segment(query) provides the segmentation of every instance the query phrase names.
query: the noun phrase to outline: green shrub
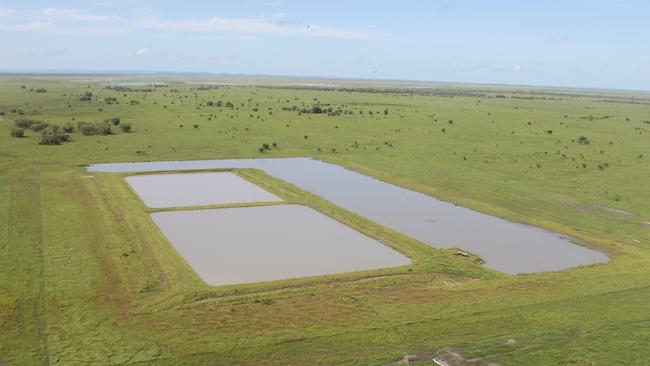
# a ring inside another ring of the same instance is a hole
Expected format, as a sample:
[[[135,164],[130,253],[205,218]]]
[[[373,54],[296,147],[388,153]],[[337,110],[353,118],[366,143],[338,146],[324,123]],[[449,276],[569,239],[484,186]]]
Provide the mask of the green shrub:
[[[41,135],[41,140],[40,144],[45,145],[59,145],[64,142],[70,141],[69,135],[63,131],[64,130],[57,125],[49,125],[48,127],[42,130]]]
[[[94,133],[94,128],[92,123],[87,122],[83,121],[79,121],[78,123],[77,121],[77,130],[83,134],[84,135],[93,135]]]
[[[82,134],[87,136],[96,135],[108,135],[112,134],[111,124],[108,122],[96,123],[82,122],[78,122],[78,129]]]
[[[127,133],[131,132],[132,128],[132,127],[130,123],[124,123],[120,125],[122,132]]]
[[[31,119],[20,118],[20,119],[15,120],[15,126],[22,129],[29,129],[35,121]]]
[[[64,132],[69,133],[75,132],[74,131],[74,127],[72,123],[70,122],[68,122],[64,124],[62,128]]]
[[[49,123],[40,121],[33,121],[33,123],[31,125],[31,130],[35,132],[39,132],[44,130],[45,129],[49,126]]]
[[[102,135],[108,135],[112,134],[111,124],[109,123],[98,123],[97,125],[96,123],[97,129],[97,134]]]
[[[17,127],[13,127],[10,133],[11,138],[12,137],[19,138],[23,138],[24,136],[24,129]]]
[[[79,100],[82,101],[91,101],[93,96],[92,92],[88,91],[85,91],[83,95],[79,97]]]
[[[92,135],[96,135],[96,129],[94,124],[86,122],[79,122],[77,126],[79,131],[84,135],[88,136]]]

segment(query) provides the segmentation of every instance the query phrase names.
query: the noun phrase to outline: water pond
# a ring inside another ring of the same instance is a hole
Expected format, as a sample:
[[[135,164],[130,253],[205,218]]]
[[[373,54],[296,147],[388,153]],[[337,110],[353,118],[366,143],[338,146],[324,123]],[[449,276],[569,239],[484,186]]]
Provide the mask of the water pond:
[[[282,200],[278,197],[264,190],[233,173],[227,172],[210,172],[206,173],[158,174],[136,175],[126,177],[127,182],[149,208],[162,208],[188,206],[226,204],[261,202],[277,202]]]
[[[515,223],[436,199],[430,196],[394,185],[333,164],[309,158],[276,158],[272,159],[205,160],[98,164],[89,166],[88,171],[109,172],[131,172],[231,168],[254,168],[263,170],[270,175],[288,182],[304,190],[317,195],[341,207],[437,248],[457,247],[477,254],[484,260],[487,267],[506,273],[512,274],[562,270],[576,266],[607,262],[608,258],[604,253],[574,244],[571,239],[536,227]]]
[[[366,270],[405,265],[411,263],[408,258],[388,247],[308,207],[296,205],[274,205],[266,206],[180,211],[158,212],[151,214],[153,220],[176,249],[206,283],[213,285],[228,285]]]

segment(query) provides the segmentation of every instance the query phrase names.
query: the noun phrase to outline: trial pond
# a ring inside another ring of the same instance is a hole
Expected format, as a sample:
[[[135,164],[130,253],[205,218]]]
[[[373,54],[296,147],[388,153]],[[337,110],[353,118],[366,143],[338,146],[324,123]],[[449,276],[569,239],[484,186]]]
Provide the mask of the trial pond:
[[[97,164],[88,167],[89,172],[127,173],[222,169],[258,169],[329,201],[347,210],[434,247],[445,248],[456,247],[479,255],[485,262],[485,266],[509,274],[514,274],[564,270],[572,267],[607,262],[608,258],[604,253],[575,244],[574,239],[531,226],[512,222],[439,200],[427,195],[397,186],[339,166],[310,158],[271,158],[265,159],[204,160]],[[409,262],[400,254],[361,234],[306,207],[287,205],[213,210],[181,211],[154,213],[152,217],[163,233],[200,275],[202,271],[192,263],[190,246],[215,246],[218,241],[249,247],[249,251],[260,251],[261,256],[282,263],[268,275],[258,273],[240,274],[238,279],[227,279],[225,283],[236,283],[325,273],[375,268],[405,264]],[[188,193],[170,197],[156,193],[156,184],[136,181],[150,175],[132,176],[132,186],[145,202],[158,207],[203,204],[226,199],[216,188],[206,188],[204,182],[193,181],[192,176],[200,180],[205,179],[198,173],[184,174],[185,183],[163,183],[182,191],[183,186],[204,187],[205,196]],[[340,252],[335,262],[349,255],[350,261],[330,268],[310,272],[306,269],[316,262],[311,262],[302,269],[288,270],[306,259],[300,255],[312,251],[325,260],[328,254]],[[255,192],[232,186],[227,189],[250,201],[274,201],[276,197],[251,184]],[[221,254],[195,252],[198,259],[208,262],[213,259]],[[363,263],[365,257],[374,257],[369,248],[382,248],[376,255],[377,261]],[[243,261],[248,260],[242,247],[230,253]],[[305,217],[323,216],[309,224],[304,223]],[[216,227],[219,222],[225,231],[209,231],[209,227]],[[283,208],[276,214],[272,211],[275,206]],[[223,271],[216,275],[230,278]],[[257,233],[266,238],[262,243]],[[357,248],[347,243],[359,243]],[[311,230],[313,235],[301,233]],[[308,246],[301,249],[297,243]]]
[[[206,283],[213,285],[223,285],[266,281],[367,270],[406,265],[411,262],[408,258],[379,242],[308,207],[297,205],[274,205],[265,206],[158,212],[152,214],[153,220],[176,249]]]
[[[278,202],[282,200],[278,197],[260,188],[235,174],[226,172],[209,173],[165,174],[136,175],[126,177],[127,182],[149,208],[159,208],[227,204],[262,202]]]

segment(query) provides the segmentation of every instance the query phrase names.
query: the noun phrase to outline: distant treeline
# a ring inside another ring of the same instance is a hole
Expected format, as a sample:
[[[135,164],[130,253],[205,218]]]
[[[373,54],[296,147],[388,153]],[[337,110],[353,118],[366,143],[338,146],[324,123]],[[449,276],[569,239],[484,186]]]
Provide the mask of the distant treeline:
[[[155,85],[152,87],[145,88],[139,87],[117,86],[106,86],[105,89],[120,92],[141,92],[148,93],[155,92],[157,87],[158,88],[163,88],[170,87],[167,85]]]
[[[449,97],[459,96],[468,97],[484,97],[488,95],[480,92],[442,89],[418,88],[385,88],[363,87],[335,87],[313,86],[293,86],[289,85],[285,86],[279,86],[261,85],[255,87],[263,89],[279,89],[302,90],[328,91],[345,92],[370,93],[386,94],[436,96]]]

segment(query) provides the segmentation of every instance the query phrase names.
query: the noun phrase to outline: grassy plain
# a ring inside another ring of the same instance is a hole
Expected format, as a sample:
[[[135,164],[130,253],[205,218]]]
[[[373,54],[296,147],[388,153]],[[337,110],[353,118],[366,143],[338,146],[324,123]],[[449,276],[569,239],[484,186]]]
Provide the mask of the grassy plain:
[[[465,85],[313,81],[320,84],[338,84],[339,90],[300,85],[304,80],[211,79],[243,85],[199,88],[204,79],[167,78],[171,85],[150,92],[106,89],[109,77],[1,77],[0,86],[0,188],[0,365],[120,365],[252,364],[267,365],[381,365],[394,363],[407,354],[442,355],[458,364],[545,365],[650,364],[650,113],[650,94],[644,93]],[[436,250],[343,210],[258,171],[243,170],[238,173],[292,202],[307,204],[409,255],[415,264],[396,269],[217,288],[206,286],[175,252],[147,216],[147,210],[124,183],[121,175],[85,173],[84,164],[107,162],[264,157],[311,156],[340,164],[376,177],[491,214],[570,235],[611,255],[611,263],[556,272],[511,277],[481,268],[473,260],[455,256],[453,250]],[[72,141],[58,146],[39,145],[40,135],[27,130],[25,139],[8,136],[16,118],[30,118],[59,124],[82,121],[97,122],[116,117],[133,125],[133,132],[99,137],[71,133]],[[281,109],[310,108],[315,104],[353,112],[332,116]],[[94,93],[91,102],[78,100],[85,91]],[[45,93],[29,91],[43,86]],[[109,96],[120,103],[106,103]]]

